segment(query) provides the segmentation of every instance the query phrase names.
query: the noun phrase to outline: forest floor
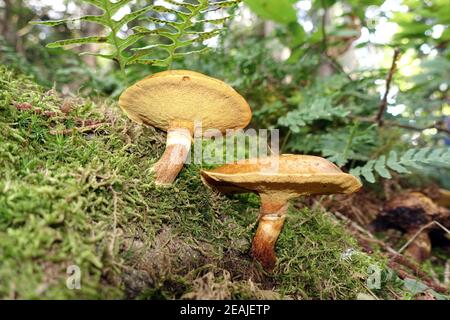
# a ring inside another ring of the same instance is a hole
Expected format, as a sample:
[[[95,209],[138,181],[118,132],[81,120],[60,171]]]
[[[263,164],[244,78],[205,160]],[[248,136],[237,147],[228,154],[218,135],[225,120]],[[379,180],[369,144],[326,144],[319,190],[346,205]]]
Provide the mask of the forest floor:
[[[426,271],[410,271],[411,277],[396,275],[390,266],[390,257],[383,252],[383,246],[374,246],[370,253],[357,241],[351,221],[339,217],[318,206],[311,209],[298,205],[292,205],[277,246],[278,263],[273,273],[264,272],[249,254],[251,240],[256,228],[259,200],[255,195],[222,196],[208,190],[200,181],[198,165],[187,165],[173,186],[162,188],[154,185],[150,169],[164,149],[165,134],[134,124],[125,117],[114,102],[62,98],[53,90],[49,91],[37,85],[31,79],[0,66],[0,299],[64,299],[69,298],[188,299],[406,299],[422,297],[445,298],[427,284]],[[73,278],[68,270],[80,270],[80,288],[70,289]]]

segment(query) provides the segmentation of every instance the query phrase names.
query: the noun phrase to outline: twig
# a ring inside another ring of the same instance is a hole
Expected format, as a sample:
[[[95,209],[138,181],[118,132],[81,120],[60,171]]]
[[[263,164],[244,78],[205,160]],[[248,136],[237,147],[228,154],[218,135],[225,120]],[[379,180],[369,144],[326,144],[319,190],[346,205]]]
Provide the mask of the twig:
[[[407,278],[418,278],[425,283],[431,288],[438,292],[445,293],[447,289],[429,277],[426,273],[421,270],[419,266],[410,261],[401,254],[391,247],[382,241],[375,238],[370,231],[367,230],[355,222],[351,220],[339,212],[333,212],[335,216],[345,221],[355,230],[366,235],[369,238],[364,238],[367,240],[380,245],[383,249],[387,251],[387,255],[389,259],[389,266],[397,272],[402,279]],[[401,268],[401,266],[405,267],[411,270],[415,275],[411,275]],[[357,237],[362,237],[361,233],[360,235],[356,234]],[[437,222],[437,224],[442,225]]]
[[[379,299],[371,289],[370,291],[370,288],[364,284],[363,285],[364,287],[370,294],[375,300],[380,300],[380,297]]]
[[[325,51],[324,53],[323,51],[323,55],[328,61],[331,65],[336,71],[341,73],[346,76],[347,79],[351,81],[354,81],[351,76],[347,73],[338,61],[331,56]]]
[[[428,277],[419,277],[420,280],[424,283],[430,288],[440,293],[447,294],[449,290],[445,287],[441,285],[436,283],[431,279],[427,276]],[[390,261],[388,265],[397,272],[398,276],[402,279],[408,278],[413,279],[418,277],[413,275],[412,275],[403,269],[400,264],[394,261]]]
[[[390,89],[391,83],[393,76],[394,73],[396,69],[397,60],[400,54],[400,50],[395,48],[391,66],[388,73],[386,80],[385,92],[380,104],[379,107],[378,113],[376,117],[376,121],[379,127],[383,125],[383,117],[385,110],[387,106],[387,100]]]
[[[430,227],[435,224],[441,228],[449,234],[450,234],[450,230],[449,230],[444,226],[438,222],[436,221],[431,221],[431,222],[422,227],[405,243],[398,251],[398,253],[402,253],[420,234],[426,229]]]
[[[419,265],[416,263],[410,260],[404,256],[400,254],[388,254],[390,261],[397,263],[403,266],[408,268],[412,271],[413,271],[414,275],[422,279],[426,279],[428,281],[432,281],[430,277],[423,271],[421,270]]]
[[[446,127],[432,126],[422,127],[418,127],[411,125],[397,123],[393,121],[385,120],[383,120],[383,124],[387,125],[385,126],[390,126],[402,128],[410,130],[418,131],[422,131],[428,129],[435,129],[439,132],[444,132],[442,133],[450,134],[450,129],[444,128]],[[369,123],[377,123],[376,119],[372,117],[365,117],[349,116],[350,119]]]
[[[289,130],[285,136],[283,140],[283,142],[280,148],[280,152],[283,153],[285,150],[286,145],[289,139],[291,134],[291,130]]]
[[[400,124],[393,122],[386,122],[386,124],[390,126],[394,126],[406,129],[417,131],[422,131],[428,129],[435,129],[439,132],[443,132],[449,134],[450,134],[450,129],[449,129],[442,127],[428,126],[430,127],[417,127],[410,125]]]

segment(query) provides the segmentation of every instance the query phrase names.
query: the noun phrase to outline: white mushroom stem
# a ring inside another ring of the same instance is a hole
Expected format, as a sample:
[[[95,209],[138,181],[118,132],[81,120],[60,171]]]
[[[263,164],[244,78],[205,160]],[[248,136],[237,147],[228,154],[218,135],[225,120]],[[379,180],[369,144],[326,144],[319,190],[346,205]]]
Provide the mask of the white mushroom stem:
[[[267,270],[272,270],[275,266],[276,262],[275,245],[284,224],[285,216],[288,206],[288,201],[275,201],[270,197],[261,194],[261,203],[259,223],[252,245],[252,254],[262,265]]]
[[[154,165],[153,170],[155,174],[155,182],[159,185],[171,185],[183,167],[191,148],[192,140],[192,134],[190,130],[186,128],[173,128],[168,130],[167,135],[166,149],[159,161]]]

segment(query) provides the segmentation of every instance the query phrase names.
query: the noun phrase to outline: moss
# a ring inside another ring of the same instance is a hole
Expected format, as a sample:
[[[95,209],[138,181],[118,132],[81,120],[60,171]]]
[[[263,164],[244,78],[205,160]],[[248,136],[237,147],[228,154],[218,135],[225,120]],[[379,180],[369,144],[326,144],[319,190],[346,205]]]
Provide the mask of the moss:
[[[256,228],[259,200],[254,194],[226,197],[212,193],[203,186],[199,178],[200,166],[188,165],[172,187],[164,188],[155,187],[150,171],[151,166],[162,153],[165,138],[163,133],[133,124],[120,113],[115,103],[82,101],[74,104],[72,112],[65,114],[59,111],[64,101],[54,93],[46,91],[23,76],[15,74],[4,67],[0,67],[0,262],[0,298],[38,299],[101,298],[172,299],[177,298],[309,298],[328,298],[339,299],[354,298],[359,292],[367,292],[364,283],[367,269],[372,259],[361,253],[353,240],[325,212],[291,209],[277,247],[279,264],[274,274],[268,276],[252,259],[249,253],[251,238]],[[66,287],[67,268],[75,264],[81,269],[81,290],[71,290]],[[95,130],[80,130],[80,121],[101,123]],[[343,259],[348,250],[357,253]]]

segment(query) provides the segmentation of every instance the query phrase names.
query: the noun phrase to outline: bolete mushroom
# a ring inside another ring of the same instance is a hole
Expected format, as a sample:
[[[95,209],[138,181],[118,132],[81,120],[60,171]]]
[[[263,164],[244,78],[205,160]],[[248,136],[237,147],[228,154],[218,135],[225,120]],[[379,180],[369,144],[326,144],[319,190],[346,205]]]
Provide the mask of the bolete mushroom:
[[[405,250],[405,255],[413,259],[418,262],[423,262],[430,256],[432,247],[429,232],[433,230],[439,230],[437,225],[431,224],[432,221],[436,221],[448,227],[448,222],[450,215],[450,211],[435,204],[430,198],[419,192],[409,192],[392,197],[385,205],[382,212],[378,216],[373,223],[377,230],[390,229],[396,229],[402,231],[409,242]]]
[[[289,200],[295,198],[306,195],[331,194],[342,193],[349,194],[358,190],[361,186],[360,181],[353,176],[342,172],[337,166],[325,159],[316,156],[300,155],[289,155],[288,154],[257,159],[240,160],[234,163],[224,165],[213,170],[203,170],[201,174],[203,182],[208,186],[223,193],[242,192],[253,192],[259,194],[261,203],[258,227],[252,243],[252,254],[262,265],[266,270],[272,270],[276,262],[275,245],[284,223]]]
[[[166,150],[160,159],[153,167],[156,184],[163,185],[172,184],[185,162],[190,150],[194,133],[194,126],[200,124],[204,132],[210,129],[215,129],[223,133],[228,129],[234,130],[244,128],[251,120],[251,110],[245,99],[230,86],[222,81],[212,78],[196,72],[183,70],[171,70],[154,74],[136,83],[124,91],[119,100],[119,105],[129,118],[138,123],[155,127],[167,132]]]

